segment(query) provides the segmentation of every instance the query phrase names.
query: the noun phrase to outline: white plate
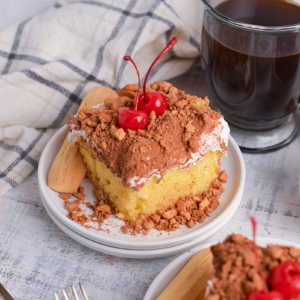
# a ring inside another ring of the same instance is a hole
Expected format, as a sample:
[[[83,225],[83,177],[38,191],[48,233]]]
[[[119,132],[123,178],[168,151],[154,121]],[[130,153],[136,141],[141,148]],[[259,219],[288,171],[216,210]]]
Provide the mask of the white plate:
[[[223,156],[221,160],[222,164],[222,169],[225,169],[228,175],[228,181],[225,185],[225,191],[220,198],[220,205],[214,213],[201,224],[199,223],[190,229],[185,226],[172,233],[162,232],[161,236],[156,230],[151,230],[147,236],[134,236],[120,233],[120,227],[125,223],[113,215],[101,226],[104,230],[109,229],[109,232],[105,231],[97,231],[93,229],[87,229],[66,217],[68,213],[64,205],[64,201],[59,198],[59,194],[48,187],[46,181],[48,172],[54,159],[62,144],[67,133],[67,129],[64,125],[51,139],[48,143],[43,152],[39,164],[38,177],[40,193],[50,209],[59,220],[72,230],[85,237],[98,243],[120,248],[143,250],[155,249],[169,247],[184,243],[200,237],[209,231],[211,236],[217,232],[217,224],[220,222],[240,203],[243,191],[245,179],[245,167],[243,158],[239,148],[231,136],[229,138],[228,153],[228,157]],[[82,184],[85,188],[86,198],[86,202],[92,202],[96,200],[93,194],[94,187],[91,182],[85,179]],[[88,214],[93,212],[84,205],[81,209],[86,209]],[[92,222],[90,225],[96,226]]]
[[[142,259],[146,259],[164,257],[177,254],[191,249],[205,240],[210,237],[209,233],[204,234],[199,238],[193,240],[179,245],[162,249],[142,250],[136,250],[117,248],[101,244],[88,239],[80,235],[69,228],[60,221],[53,213],[49,208],[45,202],[45,200],[41,197],[45,208],[51,218],[58,227],[69,236],[78,242],[85,246],[97,251],[110,255],[127,258]],[[217,230],[219,230],[230,220],[236,209],[235,207],[232,212],[225,217],[221,222],[217,224]]]
[[[214,243],[209,243],[198,246],[180,256],[163,269],[163,270],[155,279],[150,286],[143,300],[155,300],[164,290],[172,281],[179,273],[192,257],[196,253],[213,245],[219,242],[212,242]],[[284,240],[272,238],[264,237],[257,237],[257,244],[262,247],[266,247],[269,244],[274,244],[284,246],[293,246],[300,249],[300,244],[295,243]]]

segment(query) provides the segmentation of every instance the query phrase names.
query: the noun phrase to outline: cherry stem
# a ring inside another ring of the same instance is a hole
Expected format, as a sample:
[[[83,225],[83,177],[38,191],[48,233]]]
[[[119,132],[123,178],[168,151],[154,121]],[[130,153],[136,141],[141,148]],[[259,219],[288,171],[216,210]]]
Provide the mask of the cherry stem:
[[[139,92],[140,88],[140,75],[138,69],[136,65],[130,56],[125,56],[124,55],[123,60],[128,61],[130,61],[134,66],[137,72],[138,78],[138,88],[137,93],[134,100],[134,110],[137,111],[138,101]]]
[[[266,281],[264,277],[261,264],[259,259],[256,242],[256,226],[257,224],[255,218],[252,216],[250,216],[251,222],[252,222],[253,232],[253,248],[255,255],[257,266],[259,270],[260,275],[262,279],[264,287],[264,292],[267,293],[269,292],[268,289]]]
[[[150,67],[146,75],[143,88],[144,97],[144,101],[146,104],[150,101],[147,101],[146,96],[146,83],[149,75],[153,67],[160,57],[170,50],[177,42],[178,38],[177,37],[173,37],[168,43],[164,50],[161,52],[153,62]]]

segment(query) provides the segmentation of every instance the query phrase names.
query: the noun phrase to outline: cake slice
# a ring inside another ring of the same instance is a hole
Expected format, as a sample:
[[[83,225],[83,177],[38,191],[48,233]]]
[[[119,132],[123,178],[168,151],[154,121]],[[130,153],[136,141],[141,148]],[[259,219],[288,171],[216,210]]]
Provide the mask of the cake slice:
[[[108,196],[112,205],[115,209],[119,218],[136,222],[140,222],[152,215],[161,215],[163,211],[171,211],[166,217],[170,219],[174,218],[178,212],[172,211],[179,200],[182,199],[180,212],[184,213],[188,211],[188,200],[198,201],[194,210],[200,211],[192,216],[196,221],[206,208],[208,216],[219,204],[217,199],[223,190],[220,183],[227,180],[227,174],[220,171],[220,159],[222,155],[227,153],[227,147],[229,131],[228,125],[220,114],[210,109],[208,100],[188,95],[178,89],[167,82],[156,82],[152,85],[148,86],[146,90],[154,90],[164,95],[168,103],[167,109],[162,116],[156,117],[154,112],[149,115],[149,126],[144,130],[133,131],[129,129],[125,131],[118,127],[118,114],[125,107],[133,107],[133,100],[138,89],[138,85],[127,85],[118,92],[119,97],[115,99],[106,99],[102,105],[82,109],[72,120],[69,124],[70,131],[69,141],[79,146],[90,178],[97,190],[103,190]],[[203,193],[210,191],[208,196],[203,198]],[[211,195],[215,197],[216,201],[212,201]]]
[[[212,246],[211,249],[213,256],[213,264],[215,269],[215,273],[211,280],[212,283],[210,287],[208,296],[204,299],[209,300],[221,300],[225,299],[240,300],[246,300],[251,292],[257,291],[264,292],[264,283],[260,275],[253,249],[253,242],[247,238],[241,235],[232,234],[222,243]],[[300,250],[293,247],[274,245],[268,245],[266,248],[258,247],[258,254],[263,273],[266,280],[270,282],[270,276],[277,266],[288,263],[296,263],[300,267]],[[271,288],[281,291],[280,286],[282,283]],[[297,296],[300,297],[300,280],[298,281],[299,293]],[[298,270],[298,277],[300,278],[300,269]]]
[[[264,284],[259,271],[253,249],[253,241],[239,234],[231,234],[226,238],[224,242],[214,245],[195,254],[175,278],[160,295],[156,300],[165,300],[169,299],[176,300],[243,300],[249,299],[249,295],[254,292],[259,292],[263,293],[264,288]],[[258,247],[258,255],[265,279],[270,283],[270,277],[276,268],[291,264],[298,266],[290,272],[300,279],[300,249],[285,246],[273,245],[268,245],[266,248]],[[275,289],[280,289],[279,285],[283,286],[283,283],[275,285]],[[287,297],[286,300],[297,299],[297,297]],[[282,299],[280,298],[266,298],[257,298],[258,299]],[[298,289],[300,286],[300,280],[298,280]],[[300,289],[299,290],[298,300],[300,295]],[[269,289],[271,293],[275,291]]]

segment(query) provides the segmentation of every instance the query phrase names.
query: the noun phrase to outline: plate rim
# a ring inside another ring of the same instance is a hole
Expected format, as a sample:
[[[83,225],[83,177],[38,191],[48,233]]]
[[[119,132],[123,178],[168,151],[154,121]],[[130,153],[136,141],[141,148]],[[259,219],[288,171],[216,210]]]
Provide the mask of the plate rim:
[[[158,274],[149,287],[143,299],[144,300],[154,300],[160,295],[163,290],[157,295],[154,294],[155,291],[159,282],[162,282],[163,278],[178,264],[182,262],[185,259],[189,261],[194,255],[200,251],[218,243],[223,241],[222,240],[218,240],[214,242],[211,242],[199,245],[195,247],[189,251],[187,251],[175,259],[170,263]],[[298,247],[300,250],[300,244],[293,242],[287,240],[269,237],[256,237],[256,241],[258,245],[267,244],[278,244],[282,246],[288,245]],[[166,288],[169,283],[179,274],[177,272],[174,276],[164,288]]]
[[[192,240],[209,230],[212,230],[215,225],[222,220],[235,205],[237,202],[240,203],[242,198],[244,188],[246,172],[245,167],[245,163],[241,151],[231,135],[229,135],[229,142],[234,148],[236,157],[238,160],[240,175],[239,179],[240,183],[232,200],[222,213],[213,220],[203,227],[191,232],[178,237],[161,241],[146,241],[140,242],[119,240],[112,237],[106,237],[90,231],[68,218],[59,211],[48,196],[45,189],[47,186],[47,178],[48,170],[45,171],[43,162],[47,160],[47,152],[51,150],[52,143],[64,132],[67,134],[67,126],[65,125],[57,131],[48,142],[42,153],[38,169],[38,180],[40,192],[51,210],[59,220],[74,231],[83,236],[85,236],[94,241],[97,242],[115,247],[136,249],[163,248],[172,246]],[[47,174],[44,177],[43,173]]]
[[[59,229],[63,231],[67,235],[77,242],[87,247],[96,251],[110,255],[126,258],[143,259],[149,259],[165,257],[178,254],[178,253],[190,250],[191,252],[196,246],[194,245],[200,244],[211,236],[208,234],[202,241],[200,238],[196,239],[180,244],[165,248],[143,250],[119,248],[103,244],[89,239],[81,235],[74,231],[59,220],[47,205],[42,197],[43,204],[49,216]],[[234,210],[231,215],[222,223],[220,227],[222,227],[229,221],[236,210]],[[105,251],[114,250],[113,254],[100,251],[104,249]],[[101,249],[96,249],[92,246],[95,244],[103,248]],[[131,254],[126,256],[126,253]],[[83,240],[86,243],[82,243]],[[237,210],[238,204],[236,208]],[[76,238],[73,237],[76,236]]]

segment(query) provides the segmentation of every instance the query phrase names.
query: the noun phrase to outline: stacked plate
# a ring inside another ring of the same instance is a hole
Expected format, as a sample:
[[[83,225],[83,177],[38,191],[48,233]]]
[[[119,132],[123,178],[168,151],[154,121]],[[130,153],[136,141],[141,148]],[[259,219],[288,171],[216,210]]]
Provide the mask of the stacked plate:
[[[203,223],[199,223],[192,228],[188,228],[184,226],[174,232],[159,232],[155,230],[151,230],[147,236],[143,235],[135,236],[121,233],[120,229],[124,222],[112,215],[102,226],[100,231],[96,229],[97,224],[90,222],[91,228],[88,229],[67,218],[68,211],[58,193],[54,191],[47,186],[47,176],[52,163],[62,144],[67,134],[67,129],[64,125],[52,138],[48,143],[43,152],[40,160],[38,174],[39,186],[41,198],[46,209],[49,215],[59,228],[76,241],[90,248],[104,253],[121,257],[134,258],[149,258],[162,257],[179,253],[192,248],[210,237],[221,229],[231,218],[237,209],[242,197],[245,179],[245,167],[242,155],[237,145],[231,136],[229,137],[228,156],[221,159],[222,169],[225,169],[229,177],[228,182],[224,185],[225,191],[221,196],[220,201],[220,205],[216,211],[208,218]],[[93,194],[94,187],[89,180],[84,179],[82,185],[85,189],[86,201],[92,203],[96,200]],[[87,215],[93,214],[91,210],[82,203],[81,208],[87,211]]]

